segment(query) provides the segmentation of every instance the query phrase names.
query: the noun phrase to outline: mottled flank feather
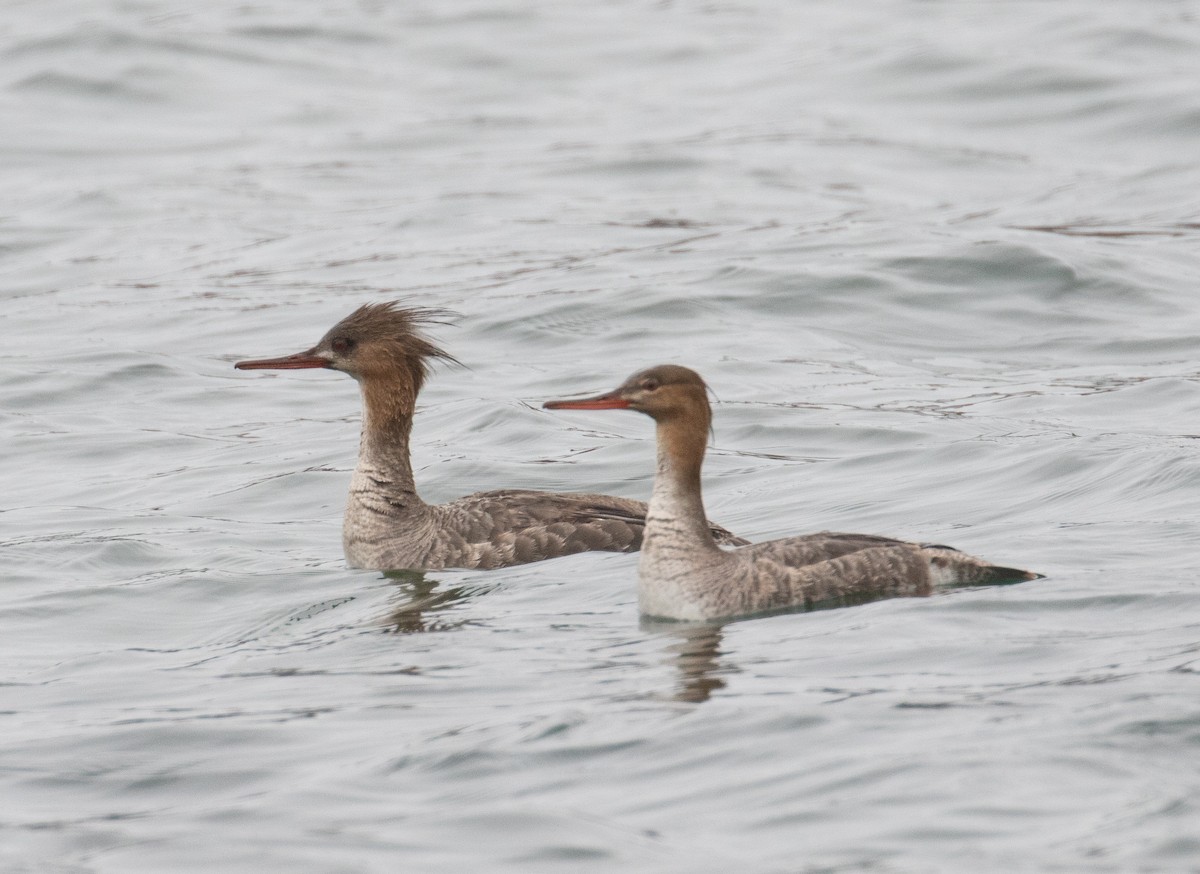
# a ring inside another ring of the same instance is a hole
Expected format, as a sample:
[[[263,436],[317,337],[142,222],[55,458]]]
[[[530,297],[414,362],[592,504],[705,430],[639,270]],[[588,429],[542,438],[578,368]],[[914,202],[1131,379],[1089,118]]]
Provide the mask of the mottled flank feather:
[[[452,568],[494,569],[589,551],[636,552],[642,545],[647,504],[629,499],[595,494],[550,493],[526,490],[500,490],[470,495],[442,505],[378,503],[374,496],[360,495],[354,505],[367,511],[354,513],[354,525],[345,525],[344,548],[350,563],[360,567],[437,569]],[[748,543],[715,524],[711,530],[716,541],[730,546]]]
[[[524,490],[505,490],[474,494],[443,505],[428,505],[417,495],[411,467],[409,444],[417,395],[423,386],[432,360],[455,360],[423,334],[424,327],[445,322],[452,314],[439,310],[389,303],[363,305],[328,331],[314,348],[286,358],[239,362],[239,369],[325,367],[348,373],[359,382],[363,398],[364,418],[358,463],[353,474],[343,526],[343,545],[348,562],[354,566],[378,570],[465,568],[496,568],[588,551],[634,552],[642,546],[647,506],[642,502],[596,494],[566,494]],[[747,542],[714,525],[711,534],[719,543],[742,544]]]
[[[870,535],[827,532],[754,544],[731,550],[718,549],[705,520],[699,477],[712,417],[704,383],[695,372],[672,364],[637,373],[612,393],[581,401],[555,401],[546,405],[552,408],[598,409],[629,408],[649,414],[657,423],[658,461],[645,538],[639,561],[639,604],[643,613],[659,618],[708,621],[782,611],[847,606],[885,598],[925,596],[942,587],[1005,583],[1038,578],[1036,573],[994,565],[946,546],[919,544]]]

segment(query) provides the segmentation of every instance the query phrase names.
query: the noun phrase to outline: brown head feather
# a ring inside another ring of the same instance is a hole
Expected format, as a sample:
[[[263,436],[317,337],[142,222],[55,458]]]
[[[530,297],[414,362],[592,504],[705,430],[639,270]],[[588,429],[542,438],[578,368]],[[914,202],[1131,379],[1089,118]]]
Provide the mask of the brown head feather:
[[[328,356],[332,367],[343,371],[364,382],[401,383],[400,390],[414,398],[420,391],[428,375],[431,361],[437,359],[458,363],[454,357],[433,342],[423,331],[427,326],[446,324],[455,317],[452,312],[440,309],[405,305],[397,301],[363,305],[332,327],[313,350]]]

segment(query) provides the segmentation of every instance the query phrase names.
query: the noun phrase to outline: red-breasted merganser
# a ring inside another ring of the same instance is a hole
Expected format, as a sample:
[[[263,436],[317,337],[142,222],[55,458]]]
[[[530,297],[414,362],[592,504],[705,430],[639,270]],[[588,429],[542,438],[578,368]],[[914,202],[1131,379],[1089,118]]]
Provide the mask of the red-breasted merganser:
[[[636,373],[614,391],[589,399],[546,402],[545,408],[586,410],[631,409],[646,413],[656,421],[657,466],[639,565],[639,608],[647,616],[690,621],[711,621],[771,612],[857,604],[884,598],[929,595],[936,589],[961,585],[985,585],[1036,579],[1041,575],[1022,570],[997,566],[945,546],[911,543],[878,536],[827,532],[753,544],[727,551],[719,548],[707,527],[701,495],[701,469],[712,418],[704,381],[696,372],[681,366],[663,365]]]
[[[358,462],[352,478],[343,527],[344,554],[352,566],[377,570],[464,568],[496,568],[588,551],[633,552],[641,546],[647,506],[636,500],[596,494],[565,494],[527,490],[502,490],[473,494],[442,505],[427,505],[417,494],[410,461],[409,442],[416,401],[433,359],[455,360],[421,333],[423,327],[443,320],[450,314],[430,308],[405,307],[395,302],[363,306],[337,324],[312,349],[285,357],[237,362],[235,367],[242,370],[324,368],[342,371],[357,379],[362,393],[364,413]],[[747,543],[715,525],[709,535],[724,543]]]

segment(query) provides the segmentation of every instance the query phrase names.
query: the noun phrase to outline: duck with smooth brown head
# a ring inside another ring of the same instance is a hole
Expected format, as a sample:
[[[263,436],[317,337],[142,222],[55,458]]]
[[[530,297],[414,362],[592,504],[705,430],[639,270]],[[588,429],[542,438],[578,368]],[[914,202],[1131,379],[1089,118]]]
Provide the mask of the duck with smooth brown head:
[[[410,459],[410,438],[417,398],[433,360],[455,360],[422,333],[427,326],[445,321],[448,312],[390,303],[364,305],[337,324],[312,349],[289,356],[238,362],[235,367],[240,370],[325,368],[347,373],[359,382],[364,412],[358,462],[353,475],[343,525],[343,547],[351,566],[380,570],[502,567],[586,551],[634,552],[641,546],[647,505],[635,500],[596,494],[567,494],[528,490],[502,490],[473,494],[445,504],[427,505],[417,494]],[[747,542],[714,525],[711,535],[725,543]]]
[[[712,621],[775,612],[842,606],[893,597],[926,596],[941,588],[1007,583],[1040,578],[1038,574],[991,564],[948,547],[907,542],[879,536],[827,532],[748,545],[730,550],[721,549],[706,527],[700,475],[712,418],[705,384],[697,372],[675,365],[662,365],[636,373],[614,391],[589,399],[546,402],[546,409],[632,409],[653,417],[657,427],[657,466],[639,565],[639,608],[647,616],[677,620]]]

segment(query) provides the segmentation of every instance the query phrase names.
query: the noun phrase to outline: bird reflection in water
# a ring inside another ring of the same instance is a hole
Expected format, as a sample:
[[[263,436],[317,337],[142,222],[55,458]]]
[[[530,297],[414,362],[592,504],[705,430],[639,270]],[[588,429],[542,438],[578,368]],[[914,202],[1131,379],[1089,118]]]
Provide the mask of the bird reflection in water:
[[[667,643],[666,650],[678,673],[678,683],[670,698],[681,702],[700,703],[708,700],[713,691],[723,688],[727,683],[720,675],[735,672],[736,667],[721,663],[723,624],[691,623],[686,624],[643,619],[640,624],[643,631],[660,635]],[[472,619],[451,619],[447,613],[457,605],[494,589],[492,585],[467,585],[439,588],[440,580],[428,578],[424,571],[387,571],[384,575],[395,583],[397,595],[387,614],[378,623],[389,632],[400,634],[446,631],[472,624]]]
[[[720,657],[724,654],[720,647],[723,635],[723,624],[689,624],[685,625],[642,619],[641,626],[644,631],[660,631],[664,639],[670,641],[666,648],[678,672],[678,683],[671,697],[675,700],[688,703],[701,703],[707,700],[714,691],[725,687],[726,682],[720,675],[736,672],[736,667],[721,664]]]
[[[440,580],[427,578],[424,571],[401,570],[387,572],[383,575],[395,583],[398,594],[385,617],[378,623],[393,633],[437,632],[451,630],[470,624],[470,619],[452,619],[445,613],[458,604],[495,588],[490,585],[467,585],[439,588]]]

